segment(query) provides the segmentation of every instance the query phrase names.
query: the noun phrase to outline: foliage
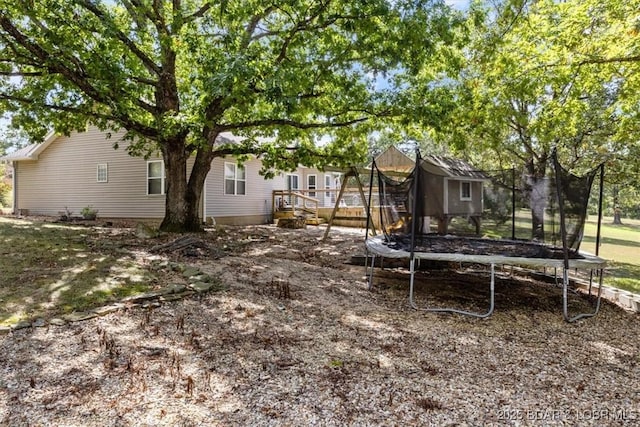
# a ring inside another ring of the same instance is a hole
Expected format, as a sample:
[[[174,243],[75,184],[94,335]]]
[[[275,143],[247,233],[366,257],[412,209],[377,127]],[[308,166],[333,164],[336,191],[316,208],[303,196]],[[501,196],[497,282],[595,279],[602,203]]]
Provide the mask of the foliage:
[[[508,0],[495,2],[473,2],[468,21],[472,41],[463,53],[466,61],[457,83],[456,99],[458,108],[437,134],[438,138],[451,144],[454,149],[485,169],[501,169],[513,166],[524,167],[537,179],[543,178],[553,149],[557,149],[561,162],[574,172],[582,173],[606,161],[608,185],[632,186],[639,182],[640,172],[637,160],[640,146],[636,137],[640,100],[638,96],[638,68],[640,61],[638,38],[629,36],[638,34],[637,1],[597,0],[559,2],[551,0],[528,2],[524,0]]]
[[[198,209],[203,183],[213,158],[230,154],[261,156],[267,177],[276,169],[293,169],[300,164],[319,167],[329,162],[339,165],[361,161],[366,151],[366,134],[385,119],[393,126],[418,120],[433,125],[450,105],[447,86],[431,84],[459,61],[452,48],[462,34],[454,30],[460,18],[439,0],[359,1],[294,0],[285,2],[241,1],[130,1],[50,0],[17,2],[0,0],[0,107],[14,112],[12,123],[41,138],[51,124],[62,134],[85,128],[87,121],[103,129],[126,128],[127,151],[138,156],[160,150],[165,162],[168,184],[164,230],[200,229]],[[223,143],[224,131],[244,138],[235,144]],[[186,159],[195,156],[192,172],[186,177]]]
[[[80,215],[85,219],[91,220],[95,220],[97,216],[98,210],[94,208],[90,205],[89,205],[81,209]]]

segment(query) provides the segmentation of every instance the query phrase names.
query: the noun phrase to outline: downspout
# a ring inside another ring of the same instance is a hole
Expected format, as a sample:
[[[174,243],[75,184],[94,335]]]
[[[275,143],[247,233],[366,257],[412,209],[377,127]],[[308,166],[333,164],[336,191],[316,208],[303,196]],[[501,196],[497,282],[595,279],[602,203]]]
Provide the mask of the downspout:
[[[12,176],[12,191],[13,195],[12,200],[12,213],[13,215],[17,215],[17,199],[18,201],[17,192],[17,172],[18,174],[17,166],[18,162],[14,161],[11,162],[11,163],[13,171]]]
[[[209,174],[208,172],[206,179],[205,177],[202,193],[202,202],[203,206],[202,207],[202,221],[205,225],[207,222],[207,182]]]

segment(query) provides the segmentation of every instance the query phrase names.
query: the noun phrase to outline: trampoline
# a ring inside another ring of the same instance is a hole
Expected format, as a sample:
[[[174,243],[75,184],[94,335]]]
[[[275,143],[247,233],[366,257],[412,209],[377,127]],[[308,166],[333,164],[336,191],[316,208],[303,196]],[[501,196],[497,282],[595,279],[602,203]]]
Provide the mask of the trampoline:
[[[537,194],[528,193],[527,203],[536,198],[536,203],[541,203],[540,193],[546,195],[542,209],[531,208],[532,216],[537,211],[547,215],[551,212],[558,217],[559,224],[541,217],[541,222],[554,230],[552,238],[562,240],[559,246],[541,241],[501,238],[492,239],[476,237],[432,234],[426,231],[424,218],[435,210],[430,205],[429,188],[423,184],[430,181],[423,176],[429,173],[421,167],[421,156],[417,153],[416,165],[413,171],[406,179],[399,181],[386,176],[373,165],[372,174],[377,173],[378,185],[380,193],[380,222],[383,226],[383,235],[372,237],[366,234],[365,244],[368,262],[366,266],[369,288],[373,287],[374,270],[377,258],[409,259],[409,303],[412,308],[432,312],[456,313],[481,318],[490,317],[495,308],[495,288],[496,266],[513,266],[534,269],[549,268],[562,271],[563,318],[568,322],[595,316],[600,308],[603,271],[607,263],[602,257],[579,251],[586,214],[586,208],[595,174],[600,171],[600,197],[598,205],[601,212],[603,167],[599,167],[583,177],[572,175],[561,168],[554,153],[552,178],[544,181],[546,186],[543,192],[538,185]],[[418,307],[415,301],[415,276],[417,265],[423,260],[478,264],[490,266],[489,306],[486,312],[468,311],[453,307]],[[599,278],[599,283],[595,305],[592,312],[570,315],[568,307],[569,271],[573,269],[590,271],[589,295],[591,292],[594,270]],[[601,215],[599,211],[596,249],[599,245]],[[532,235],[540,236],[532,226]],[[511,183],[512,191],[516,191],[515,185]]]

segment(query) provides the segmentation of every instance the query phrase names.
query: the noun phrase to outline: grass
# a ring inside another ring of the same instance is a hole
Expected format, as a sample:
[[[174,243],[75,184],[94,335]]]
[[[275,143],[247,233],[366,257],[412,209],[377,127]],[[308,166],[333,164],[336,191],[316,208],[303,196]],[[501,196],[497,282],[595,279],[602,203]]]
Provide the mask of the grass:
[[[600,246],[598,254],[609,261],[604,284],[640,294],[640,220],[623,219],[623,225],[613,225],[613,218],[605,217],[602,222]],[[597,217],[591,216],[585,225],[585,233],[579,250],[596,254],[595,245],[597,230]],[[498,225],[491,221],[485,219],[482,224],[482,233],[489,237],[499,238],[505,236],[511,236],[511,221]],[[530,212],[520,211],[516,217],[515,237],[526,239],[531,238]],[[451,227],[458,232],[474,233],[473,228],[463,219],[455,218]],[[550,225],[545,230],[551,230]]]
[[[22,320],[54,316],[77,311],[84,311],[117,300],[122,297],[149,290],[155,280],[149,271],[137,263],[132,255],[109,237],[98,239],[94,230],[84,227],[28,221],[0,217],[0,314],[0,325],[10,325]]]
[[[623,219],[623,225],[613,225],[613,218],[604,218],[602,223],[599,255],[610,261],[607,275],[604,282],[608,285],[640,294],[640,220]],[[581,249],[595,254],[595,239],[597,228],[597,219],[593,218],[589,220],[585,226],[585,234]]]

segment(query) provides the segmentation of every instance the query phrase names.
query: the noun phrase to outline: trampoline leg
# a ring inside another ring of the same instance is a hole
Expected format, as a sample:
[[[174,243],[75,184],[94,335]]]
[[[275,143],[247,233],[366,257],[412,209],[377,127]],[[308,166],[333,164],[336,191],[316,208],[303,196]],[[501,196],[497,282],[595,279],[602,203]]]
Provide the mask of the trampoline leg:
[[[376,255],[372,253],[372,257],[370,267],[370,271],[368,271],[368,290],[372,290],[373,286],[373,279]],[[367,258],[368,260],[368,256],[367,254]]]
[[[600,276],[599,280],[599,284],[596,305],[594,311],[590,313],[582,313],[572,317],[569,316],[568,311],[568,283],[569,283],[567,270],[563,268],[563,317],[566,322],[571,323],[575,321],[580,319],[594,317],[599,311],[601,303],[601,294],[603,278],[603,271],[601,268],[599,271]]]
[[[415,259],[411,259],[410,262],[410,280],[409,301],[410,305],[413,309],[417,309],[417,307],[414,301],[414,289],[415,267]]]
[[[421,311],[436,312],[455,313],[480,318],[487,318],[493,313],[495,306],[495,264],[491,263],[490,293],[490,303],[488,311],[484,313],[473,312],[451,308],[422,308]],[[410,266],[411,266],[410,289],[409,301],[412,308],[418,309],[414,301],[414,265],[412,259]]]

